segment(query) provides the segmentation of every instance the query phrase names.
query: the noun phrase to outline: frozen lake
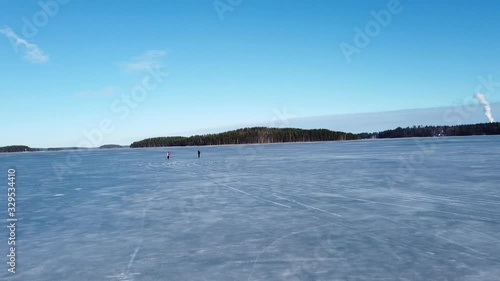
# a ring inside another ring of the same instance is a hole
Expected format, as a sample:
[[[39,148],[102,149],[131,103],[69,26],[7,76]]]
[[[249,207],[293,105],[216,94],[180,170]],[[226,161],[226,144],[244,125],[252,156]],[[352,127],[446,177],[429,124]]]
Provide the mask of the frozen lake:
[[[7,233],[2,226],[0,246],[3,268],[0,280],[52,281],[97,280],[249,280],[500,280],[500,136],[463,137],[258,145],[201,147],[201,158],[197,159],[197,147],[145,149],[130,149],[0,154],[0,169],[4,176],[1,199],[3,221],[6,226],[7,169],[13,167],[17,169],[17,271],[15,275],[7,272]],[[170,161],[165,158],[167,149],[172,153]]]

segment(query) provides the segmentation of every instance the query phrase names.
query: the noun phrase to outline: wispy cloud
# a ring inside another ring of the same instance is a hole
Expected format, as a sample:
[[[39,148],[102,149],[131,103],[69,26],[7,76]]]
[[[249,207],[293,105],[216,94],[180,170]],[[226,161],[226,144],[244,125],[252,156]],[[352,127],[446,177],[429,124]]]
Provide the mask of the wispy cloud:
[[[84,91],[75,93],[75,96],[80,98],[89,97],[108,97],[116,95],[118,90],[116,87],[111,86],[107,86],[100,89],[89,91]]]
[[[49,58],[37,45],[30,43],[24,39],[18,36],[12,29],[8,27],[0,28],[0,33],[5,35],[11,42],[13,47],[17,53],[20,48],[24,55],[24,58],[31,62],[36,63],[45,63],[49,61]]]
[[[133,72],[140,71],[145,71],[153,68],[157,68],[163,66],[162,58],[166,56],[167,52],[163,50],[148,50],[140,56],[134,58],[129,62],[122,63],[121,66],[125,71]]]

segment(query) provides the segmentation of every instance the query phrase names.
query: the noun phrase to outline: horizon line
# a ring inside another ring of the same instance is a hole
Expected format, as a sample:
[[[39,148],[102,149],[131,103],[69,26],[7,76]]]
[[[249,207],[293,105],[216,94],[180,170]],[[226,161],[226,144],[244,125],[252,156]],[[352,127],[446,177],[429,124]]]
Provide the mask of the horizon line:
[[[375,134],[386,131],[394,130],[398,128],[402,128],[423,127],[427,126],[436,127],[452,127],[457,126],[478,125],[487,124],[500,123],[498,120],[494,122],[472,123],[466,123],[454,125],[419,125],[407,126],[403,127],[399,126],[395,128],[382,130],[381,131],[367,132],[356,133],[341,131],[336,131],[331,129],[323,128],[308,129],[296,127],[280,127],[258,126],[242,127],[235,129],[226,130],[218,133],[197,134],[193,134],[189,136],[174,135],[170,136],[164,136],[148,137],[137,141],[139,141],[154,138],[162,138],[177,137],[188,138],[197,136],[214,135],[223,133],[228,132],[241,130],[246,129],[258,128],[275,129],[286,129],[311,130],[327,130],[332,132],[336,132],[340,133],[357,135],[366,134]],[[125,148],[131,146],[133,142],[129,144],[106,143],[98,146],[90,147],[68,146],[60,146],[38,147],[32,147],[27,145],[21,144],[15,144],[0,146],[0,148],[16,146],[25,146],[32,149],[57,149],[62,150],[83,149],[111,149],[109,148],[102,148],[103,146],[107,146],[111,145],[116,146],[120,146],[120,148]]]

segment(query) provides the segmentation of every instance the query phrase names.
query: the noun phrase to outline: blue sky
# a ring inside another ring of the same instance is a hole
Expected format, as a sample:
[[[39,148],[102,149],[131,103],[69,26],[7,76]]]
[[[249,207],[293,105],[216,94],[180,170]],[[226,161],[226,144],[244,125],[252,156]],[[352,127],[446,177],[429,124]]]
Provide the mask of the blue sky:
[[[115,143],[126,144],[146,137],[174,135],[178,133],[246,124],[273,122],[279,112],[286,112],[291,117],[301,117],[375,112],[457,105],[475,101],[472,96],[482,81],[493,80],[481,89],[490,103],[499,102],[500,84],[500,39],[498,35],[500,2],[493,0],[475,1],[453,0],[440,1],[420,0],[351,1],[205,0],[124,1],[40,0],[48,7],[42,8],[37,1],[0,0],[0,97],[2,101],[0,145],[25,144],[35,147],[76,146],[89,140],[93,144]],[[369,35],[363,44],[356,44],[357,29],[366,32],[367,26]],[[358,50],[347,59],[341,47],[347,45]],[[390,16],[390,20],[377,22],[372,12]],[[144,94],[128,104],[122,100],[138,92]],[[148,89],[144,88],[143,79],[148,81]],[[351,131],[357,131],[355,122]]]

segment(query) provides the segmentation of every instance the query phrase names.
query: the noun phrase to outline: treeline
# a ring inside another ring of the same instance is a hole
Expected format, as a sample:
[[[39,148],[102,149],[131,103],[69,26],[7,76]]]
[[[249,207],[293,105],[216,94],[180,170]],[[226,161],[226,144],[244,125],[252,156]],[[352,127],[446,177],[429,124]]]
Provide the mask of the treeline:
[[[276,143],[295,142],[331,141],[344,140],[351,140],[377,138],[395,138],[418,137],[457,136],[482,135],[500,135],[500,122],[468,125],[442,126],[416,126],[404,128],[399,127],[395,129],[372,133],[364,133],[356,134],[333,131],[325,129],[313,129],[309,130],[292,128],[275,128],[257,127],[240,129],[217,134],[198,135],[189,137],[183,137],[179,136],[150,138],[132,143],[130,148],[147,147],[186,146],[221,145],[240,144]]]
[[[45,149],[48,151],[58,151],[71,150],[75,150],[84,149],[86,148],[74,147],[53,147]],[[40,149],[41,151],[46,150],[44,149]]]
[[[34,151],[38,151],[38,149],[33,149],[27,146],[23,145],[11,145],[13,146],[8,146],[0,147],[0,153],[5,152],[17,152]]]
[[[344,140],[354,140],[359,138],[356,134],[332,131],[325,129],[314,129],[310,130],[290,128],[278,128],[254,127],[235,130],[217,134],[197,135],[189,137],[165,137],[151,138],[135,142],[131,144],[130,148],[145,147],[183,146],[223,145],[234,144],[276,143],[297,142],[331,141]]]
[[[28,146],[22,145],[11,145],[13,146],[8,146],[0,147],[0,153],[5,152],[26,152],[47,151],[55,151],[72,150],[83,149],[85,148],[71,147],[60,147],[40,148],[32,148]]]
[[[197,135],[189,137],[164,137],[150,138],[132,143],[130,148],[147,147],[186,146],[221,145],[238,144],[276,143],[295,142],[305,142],[351,140],[375,138],[395,138],[418,137],[459,136],[482,135],[500,135],[500,122],[467,125],[443,126],[416,126],[403,128],[399,127],[395,129],[372,133],[365,133],[355,134],[328,130],[326,129],[313,129],[309,130],[292,128],[277,128],[257,127],[240,129],[217,134]],[[51,148],[45,149],[33,148],[23,145],[14,145],[8,146],[0,147],[0,153],[5,152],[48,151],[69,150],[84,149],[79,147]],[[114,148],[123,147],[118,145],[104,145],[99,148]]]
[[[399,127],[395,129],[372,134],[371,136],[377,138],[394,138],[417,137],[425,137],[448,136],[460,136],[483,135],[500,135],[500,125],[499,121],[494,123],[485,123],[469,125],[441,126],[416,126],[404,128]]]
[[[120,148],[124,147],[124,146],[113,144],[105,144],[107,145],[103,145],[98,148],[103,149],[107,149]]]

